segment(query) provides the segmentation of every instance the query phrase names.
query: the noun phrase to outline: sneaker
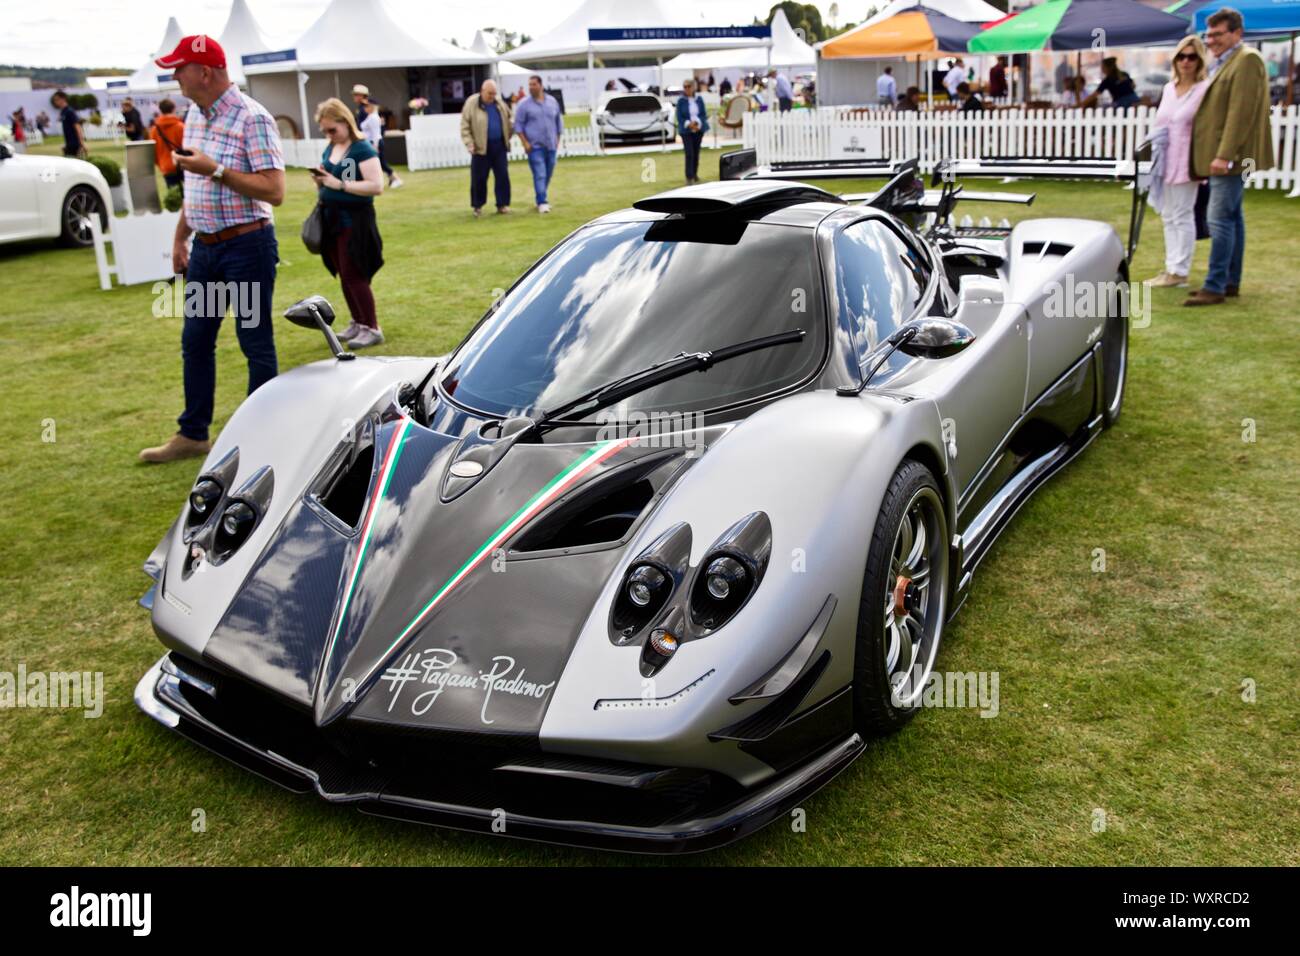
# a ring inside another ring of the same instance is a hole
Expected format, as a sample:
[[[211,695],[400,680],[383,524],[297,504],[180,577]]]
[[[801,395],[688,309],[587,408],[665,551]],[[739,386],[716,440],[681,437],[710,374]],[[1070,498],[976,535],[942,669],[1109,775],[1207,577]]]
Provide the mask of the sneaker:
[[[389,188],[394,189],[400,189],[404,184],[400,177],[393,175],[389,181]]]
[[[1149,281],[1150,286],[1158,288],[1173,287],[1186,287],[1188,283],[1187,277],[1165,272],[1163,272]]]
[[[551,206],[547,203],[542,203],[537,207],[539,214],[549,214],[551,211]]]
[[[503,215],[510,214],[511,210],[509,206],[501,206],[497,208],[497,213]]]
[[[358,332],[363,327],[353,319],[346,329],[336,335],[341,342],[349,342]]]
[[[356,335],[348,342],[351,349],[356,350],[382,344],[385,340],[383,335],[380,330],[362,326]]]
[[[144,449],[138,454],[141,461],[152,463],[161,463],[197,457],[205,457],[211,450],[211,444],[209,440],[198,441],[177,433],[162,445]]]
[[[481,218],[482,214],[482,210],[481,207],[475,207],[473,210],[473,216],[476,218]]]

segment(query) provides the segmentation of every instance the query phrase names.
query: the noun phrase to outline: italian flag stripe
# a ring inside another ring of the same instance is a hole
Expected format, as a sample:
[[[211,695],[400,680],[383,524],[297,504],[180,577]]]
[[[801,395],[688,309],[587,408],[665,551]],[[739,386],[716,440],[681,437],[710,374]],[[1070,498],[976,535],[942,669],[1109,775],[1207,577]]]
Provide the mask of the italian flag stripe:
[[[417,628],[452,589],[514,532],[574,484],[585,474],[630,444],[633,438],[603,442],[586,451],[567,467],[558,473],[490,536],[437,592],[409,624],[405,627],[379,659],[379,665]]]

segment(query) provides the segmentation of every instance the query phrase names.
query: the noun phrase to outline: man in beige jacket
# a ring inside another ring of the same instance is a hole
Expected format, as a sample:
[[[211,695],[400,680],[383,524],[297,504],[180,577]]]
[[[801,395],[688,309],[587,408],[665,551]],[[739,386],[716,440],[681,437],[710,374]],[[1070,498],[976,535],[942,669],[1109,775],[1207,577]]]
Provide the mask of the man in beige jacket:
[[[1243,203],[1245,184],[1253,172],[1270,169],[1274,161],[1271,138],[1269,86],[1266,67],[1259,53],[1243,43],[1244,27],[1242,15],[1233,8],[1223,8],[1209,16],[1205,41],[1213,58],[1209,65],[1211,78],[1194,120],[1190,161],[1192,177],[1209,179],[1210,195],[1207,216],[1211,240],[1209,266],[1203,286],[1184,301],[1185,306],[1217,305],[1240,293],[1245,241]]]
[[[483,82],[480,92],[469,97],[462,108],[460,127],[462,140],[471,155],[471,205],[475,216],[480,217],[487,197],[487,184],[489,172],[493,175],[497,212],[502,215],[510,212],[510,185],[508,167],[509,142],[512,135],[512,117],[509,105],[499,96],[495,82],[489,79]]]

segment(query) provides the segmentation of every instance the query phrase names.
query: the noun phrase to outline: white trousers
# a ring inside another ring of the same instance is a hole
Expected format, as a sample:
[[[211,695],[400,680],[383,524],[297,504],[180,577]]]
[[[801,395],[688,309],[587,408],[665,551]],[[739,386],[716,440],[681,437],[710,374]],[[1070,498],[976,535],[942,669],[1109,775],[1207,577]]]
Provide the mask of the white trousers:
[[[1166,256],[1166,273],[1185,277],[1189,274],[1196,242],[1194,213],[1199,184],[1194,182],[1178,184],[1165,184],[1162,200],[1162,215]]]

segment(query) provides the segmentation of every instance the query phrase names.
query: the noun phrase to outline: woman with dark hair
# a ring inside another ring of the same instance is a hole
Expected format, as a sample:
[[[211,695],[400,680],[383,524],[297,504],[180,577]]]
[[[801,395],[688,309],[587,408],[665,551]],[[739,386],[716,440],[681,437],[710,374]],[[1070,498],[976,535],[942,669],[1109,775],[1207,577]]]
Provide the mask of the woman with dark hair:
[[[1130,76],[1119,68],[1116,57],[1107,57],[1102,60],[1103,79],[1095,91],[1083,100],[1082,107],[1089,108],[1096,106],[1101,92],[1109,93],[1112,107],[1120,108],[1137,107],[1141,101],[1137,94],[1134,82]]]
[[[354,350],[380,344],[385,340],[377,320],[371,280],[382,265],[382,241],[377,228],[373,198],[383,192],[383,174],[377,151],[361,134],[352,111],[339,99],[331,98],[318,106],[316,118],[321,133],[328,141],[319,166],[310,171],[317,185],[323,220],[321,258],[330,273],[339,276],[352,321],[338,337]]]

